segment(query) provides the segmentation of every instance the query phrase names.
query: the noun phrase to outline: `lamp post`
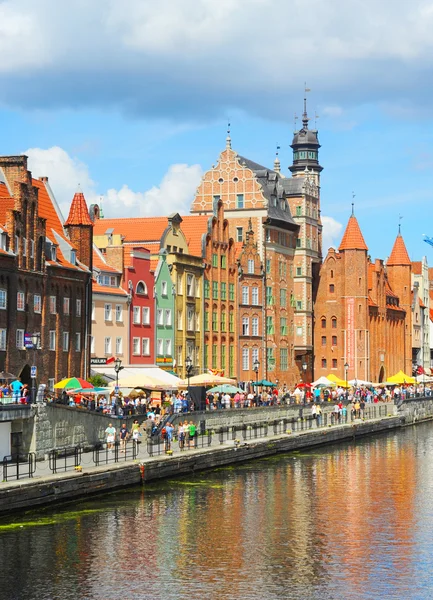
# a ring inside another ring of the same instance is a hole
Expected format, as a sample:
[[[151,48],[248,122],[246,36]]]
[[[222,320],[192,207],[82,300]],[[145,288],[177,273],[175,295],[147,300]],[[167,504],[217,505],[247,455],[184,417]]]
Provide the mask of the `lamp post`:
[[[40,333],[31,333],[31,338],[33,353],[33,364],[31,368],[31,377],[32,381],[31,394],[31,403],[34,404],[36,403],[36,378],[37,374],[36,359],[36,351],[39,347],[40,339]]]
[[[117,357],[114,362],[114,369],[116,376],[115,398],[115,405],[116,415],[118,411],[118,395],[119,389],[118,385],[119,379],[119,372],[124,368],[122,365],[122,360]]]
[[[193,363],[192,358],[188,356],[185,361],[185,364],[188,381],[188,386],[187,390],[188,398],[188,410],[190,407],[191,398],[190,395],[190,381],[191,373],[193,369]]]
[[[304,361],[302,365],[303,375],[304,390],[303,399],[303,403],[305,407],[306,388],[306,372],[308,368],[308,365],[306,361]]]
[[[345,393],[346,403],[348,402],[348,387],[347,389],[348,380],[347,382],[348,374],[349,365],[347,362],[344,365],[345,373],[346,395]]]
[[[255,359],[254,363],[253,364],[253,371],[255,372],[256,380],[256,391],[257,393],[258,383],[258,375],[259,371],[260,363],[258,359]]]

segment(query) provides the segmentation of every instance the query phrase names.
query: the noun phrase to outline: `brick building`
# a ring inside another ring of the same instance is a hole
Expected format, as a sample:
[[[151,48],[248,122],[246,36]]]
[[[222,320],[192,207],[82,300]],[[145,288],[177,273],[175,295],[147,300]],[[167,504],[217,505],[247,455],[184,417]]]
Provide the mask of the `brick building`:
[[[38,382],[52,384],[65,376],[87,376],[89,372],[90,318],[90,296],[92,261],[92,224],[88,218],[86,203],[82,194],[76,194],[72,202],[69,216],[65,224],[46,177],[35,181],[27,169],[27,157],[23,156],[0,157],[0,368],[20,376],[24,382],[30,382],[30,364],[38,366]],[[34,351],[25,349],[24,338],[26,334],[40,333],[40,348]]]
[[[330,248],[321,268],[315,307],[315,378],[332,373],[344,379],[346,374],[344,364],[348,365],[348,379],[353,379],[382,382],[401,369],[411,376],[411,356],[412,352],[411,335],[411,265],[402,236],[398,235],[386,266],[379,258],[373,263],[368,255],[368,249],[356,218],[352,212],[338,251]]]

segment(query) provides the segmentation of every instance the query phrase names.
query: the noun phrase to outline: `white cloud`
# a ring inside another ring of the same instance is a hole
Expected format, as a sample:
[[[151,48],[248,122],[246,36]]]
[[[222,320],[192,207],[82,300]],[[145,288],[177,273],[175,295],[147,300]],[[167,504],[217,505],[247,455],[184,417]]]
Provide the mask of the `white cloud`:
[[[339,244],[341,236],[343,225],[332,217],[322,216],[321,218],[323,227],[322,232],[322,252],[323,256],[326,256],[328,249],[331,247],[337,248]]]
[[[187,213],[202,175],[202,170],[200,165],[175,164],[171,165],[159,184],[146,191],[132,191],[126,183],[118,190],[113,188],[104,193],[100,190],[91,177],[87,166],[76,158],[72,157],[63,149],[59,147],[53,147],[48,149],[32,148],[24,152],[29,158],[29,168],[32,172],[34,177],[48,176],[50,185],[65,219],[68,214],[71,201],[79,185],[85,196],[89,206],[93,202],[101,203],[100,199],[103,195],[102,204],[105,217],[151,216],[162,215],[167,215],[173,212]]]
[[[108,110],[115,108],[130,113],[168,117],[225,114],[227,110],[241,109],[272,117],[286,115],[288,95],[299,98],[305,76],[313,89],[316,103],[334,110],[343,102],[348,105],[387,101],[398,106],[404,101],[410,104],[427,103],[432,82],[433,58],[433,9],[425,0],[414,0],[410,3],[402,0],[333,0],[332,4],[319,0],[310,0],[306,19],[304,2],[300,0],[170,0],[100,0],[63,3],[56,0],[8,0],[0,3],[0,100],[9,105],[41,108],[95,106]]]

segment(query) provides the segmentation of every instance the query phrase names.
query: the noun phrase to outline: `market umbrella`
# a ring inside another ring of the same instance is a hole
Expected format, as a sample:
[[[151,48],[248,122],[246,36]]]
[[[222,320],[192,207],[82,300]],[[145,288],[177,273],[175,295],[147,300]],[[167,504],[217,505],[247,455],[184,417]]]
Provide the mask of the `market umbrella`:
[[[312,386],[312,384],[304,382],[300,382],[302,383],[297,384],[297,388],[313,387]]]
[[[389,384],[393,385],[414,384],[416,379],[407,375],[401,370],[396,374],[388,378],[386,383]]]
[[[228,384],[224,384],[212,388],[208,390],[208,392],[213,393],[217,392],[220,393],[225,393],[234,394],[238,392],[245,392],[242,389],[232,385]]]
[[[322,376],[311,384],[314,387],[330,387],[335,385],[335,382],[331,381],[331,380],[324,376]]]
[[[0,371],[0,380],[12,380],[17,379],[17,376],[14,375],[8,372],[6,372],[2,371],[1,373]]]
[[[98,394],[104,394],[112,392],[112,389],[107,387],[96,387],[92,388],[84,388],[74,389],[73,392],[76,393],[84,393],[97,395]]]
[[[253,386],[272,387],[276,387],[276,384],[264,379],[265,380],[260,380],[256,382],[253,382]]]
[[[332,381],[339,386],[345,388],[350,387],[349,383],[345,380],[340,379],[340,378],[333,374],[331,374],[327,376],[327,379]]]
[[[209,373],[202,373],[204,374],[197,375],[190,378],[182,381],[182,385],[185,386],[190,385],[191,387],[196,386],[202,386],[213,385],[213,386],[225,384],[229,384],[234,385],[237,381],[234,379],[220,376]]]
[[[127,377],[119,379],[117,383],[118,386],[124,388],[141,388],[151,390],[158,390],[162,391],[170,389],[176,389],[177,386],[172,385],[154,377],[147,375],[141,374],[139,375],[134,375]],[[116,385],[116,381],[114,381],[109,384],[110,388],[114,388]]]
[[[80,388],[87,389],[93,389],[94,387],[92,384],[83,379],[75,377],[70,378],[66,378],[54,385],[54,389],[82,389]]]

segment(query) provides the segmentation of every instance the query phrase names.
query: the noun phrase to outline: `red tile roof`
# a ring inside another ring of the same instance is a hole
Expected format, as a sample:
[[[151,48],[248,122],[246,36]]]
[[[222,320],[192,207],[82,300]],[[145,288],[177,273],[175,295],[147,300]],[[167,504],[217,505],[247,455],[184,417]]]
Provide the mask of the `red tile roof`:
[[[185,216],[182,216],[181,228],[184,233],[188,245],[189,253],[194,256],[202,257],[203,255],[202,242],[203,234],[207,233],[208,229],[208,222],[211,217],[208,215],[189,215]]]
[[[422,262],[420,261],[413,261],[412,264],[412,273],[416,275],[421,275],[422,273]]]
[[[83,193],[77,192],[74,196],[71,204],[69,214],[67,219],[64,224],[65,226],[70,225],[88,225],[93,226],[93,222],[90,218],[86,201]]]
[[[104,235],[107,229],[114,229],[113,234],[118,234],[123,236],[125,242],[144,242],[159,241],[163,233],[168,226],[168,221],[167,217],[149,217],[145,218],[129,218],[97,219],[94,224],[94,236]]]
[[[433,309],[430,309],[430,319],[433,323]]]
[[[411,262],[404,242],[402,237],[399,232],[396,239],[390,256],[387,262],[387,266],[411,266]]]
[[[103,286],[94,281],[92,283],[92,293],[100,293],[114,295],[123,296],[127,296],[127,292],[122,289],[118,287]]]
[[[349,219],[348,223],[339,248],[340,251],[345,250],[350,250],[354,249],[361,250],[369,250],[366,244],[362,234],[356,217],[352,215]]]
[[[106,263],[104,259],[98,251],[93,248],[93,266],[102,271],[115,273],[117,274],[122,273]]]
[[[7,211],[14,208],[14,199],[10,195],[7,187],[4,182],[0,182],[0,224],[5,225],[6,221],[6,215]]]

